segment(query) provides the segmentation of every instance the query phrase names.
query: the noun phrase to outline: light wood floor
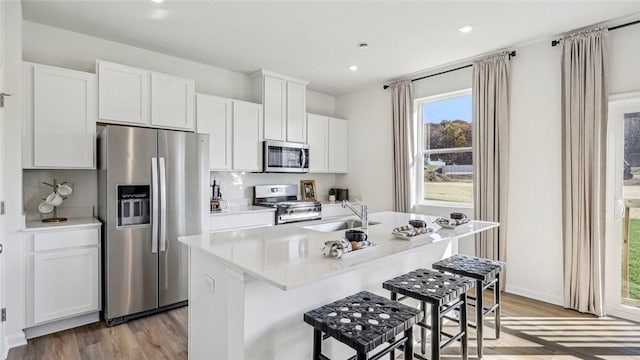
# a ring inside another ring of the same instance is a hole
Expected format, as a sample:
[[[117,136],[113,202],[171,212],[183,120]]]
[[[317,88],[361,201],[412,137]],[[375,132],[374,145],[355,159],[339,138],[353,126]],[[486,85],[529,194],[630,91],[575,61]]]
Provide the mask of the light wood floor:
[[[488,320],[485,332],[485,355],[483,359],[492,360],[555,359],[559,360],[580,359],[594,360],[599,359],[615,360],[640,359],[640,324],[617,318],[598,318],[517,296],[505,294],[503,298],[502,335],[499,340],[493,339],[493,322]],[[28,345],[10,350],[8,360],[73,359],[139,359],[146,360],[169,359],[187,359],[187,309],[184,308],[134,321],[108,329],[102,322],[30,340]],[[458,346],[452,346],[444,352],[443,359],[459,359]],[[471,329],[470,358],[475,359],[475,333]]]

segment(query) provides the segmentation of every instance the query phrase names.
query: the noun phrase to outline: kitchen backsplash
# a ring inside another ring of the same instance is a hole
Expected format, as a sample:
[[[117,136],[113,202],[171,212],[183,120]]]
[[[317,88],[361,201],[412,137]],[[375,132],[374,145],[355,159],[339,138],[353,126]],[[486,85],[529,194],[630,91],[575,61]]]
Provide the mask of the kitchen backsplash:
[[[317,199],[325,202],[328,198],[328,192],[330,188],[335,187],[336,178],[335,174],[291,174],[269,173],[226,172],[210,172],[210,184],[215,180],[221,182],[221,191],[224,199],[228,201],[230,207],[251,204],[253,197],[253,186],[258,185],[281,184],[294,184],[299,186],[301,180],[315,180],[316,184]]]
[[[38,206],[48,194],[52,193],[52,188],[41,183],[44,181],[52,184],[54,178],[59,183],[67,181],[73,189],[73,193],[57,208],[58,216],[69,217],[79,217],[90,216],[97,211],[97,170],[23,170],[23,199],[25,212],[27,221],[51,217],[51,214],[41,215],[38,210]]]

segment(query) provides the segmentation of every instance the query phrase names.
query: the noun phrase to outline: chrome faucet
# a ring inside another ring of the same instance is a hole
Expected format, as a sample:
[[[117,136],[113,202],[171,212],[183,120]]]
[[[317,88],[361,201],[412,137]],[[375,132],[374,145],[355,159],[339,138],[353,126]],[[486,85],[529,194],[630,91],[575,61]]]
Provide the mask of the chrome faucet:
[[[361,211],[359,211],[350,204],[347,200],[343,200],[342,202],[342,206],[343,208],[347,208],[360,218],[362,225],[363,226],[361,226],[363,230],[367,230],[368,226],[368,209],[367,205],[363,204],[359,204],[361,205]]]

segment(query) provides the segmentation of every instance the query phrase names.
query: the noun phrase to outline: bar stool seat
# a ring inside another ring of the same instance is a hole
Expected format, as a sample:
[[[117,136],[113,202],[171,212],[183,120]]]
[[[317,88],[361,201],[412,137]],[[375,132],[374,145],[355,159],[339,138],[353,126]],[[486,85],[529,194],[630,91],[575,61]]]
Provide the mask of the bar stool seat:
[[[500,336],[500,274],[507,267],[504,262],[459,254],[439,261],[431,265],[434,269],[470,278],[476,280],[476,297],[468,297],[476,303],[470,302],[469,304],[476,307],[476,323],[469,326],[476,327],[477,335],[477,350],[478,358],[482,357],[483,348],[484,318],[493,312],[495,321],[495,335],[498,340]],[[491,308],[484,308],[483,290],[493,288],[494,304]]]
[[[413,359],[412,352],[413,325],[421,319],[422,311],[411,307],[385,298],[366,291],[363,291],[307,312],[304,315],[304,321],[314,327],[314,343],[313,360],[328,360],[329,358],[322,354],[322,341],[326,338],[331,337],[354,349],[357,354],[353,359],[364,360],[369,359],[369,352],[386,343],[391,344],[371,357],[377,359],[403,345],[405,349],[405,360]],[[400,339],[396,339],[399,334],[403,335]]]
[[[383,288],[391,291],[391,300],[398,300],[397,294],[420,301],[425,321],[417,323],[421,328],[421,351],[423,355],[426,351],[426,329],[431,329],[431,360],[440,359],[440,351],[460,339],[462,359],[467,359],[468,355],[467,341],[466,296],[467,291],[474,286],[474,281],[464,277],[426,269],[419,269],[383,282]],[[460,332],[455,335],[443,333],[441,327],[443,317],[452,310],[460,310]],[[430,324],[427,324],[427,308],[426,303],[430,305],[431,311]],[[450,338],[444,344],[440,343],[442,334]]]

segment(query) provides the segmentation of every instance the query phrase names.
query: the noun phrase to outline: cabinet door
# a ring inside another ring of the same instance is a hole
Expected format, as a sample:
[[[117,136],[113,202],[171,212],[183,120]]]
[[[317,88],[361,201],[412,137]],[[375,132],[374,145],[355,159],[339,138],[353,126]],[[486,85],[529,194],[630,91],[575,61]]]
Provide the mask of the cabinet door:
[[[264,139],[285,141],[286,135],[286,110],[285,106],[286,100],[286,82],[281,79],[268,76],[264,76],[263,91],[264,119]]]
[[[99,247],[89,247],[37,253],[34,256],[34,297],[33,301],[34,307],[34,323],[37,324],[66,317],[99,310]],[[64,232],[60,232],[61,236],[64,236]]]
[[[328,172],[328,130],[329,118],[325,116],[321,116],[312,114],[307,114],[307,138],[309,146],[309,172],[314,173],[324,173]]]
[[[103,122],[123,123],[128,124],[149,125],[149,102],[150,72],[145,70],[117,64],[101,61],[97,61],[98,77],[98,118]]]
[[[154,72],[151,76],[151,124],[156,127],[172,128],[186,130],[194,130],[194,125],[193,103],[194,99],[194,81],[192,80]]]
[[[261,135],[262,131],[262,106],[259,104],[248,103],[239,101],[233,101],[233,169],[244,171],[262,171],[262,161],[261,157],[262,151],[261,147],[262,143]]]
[[[306,124],[306,85],[288,81],[287,86],[287,141],[293,142],[306,143],[307,139]]]
[[[210,143],[209,148],[210,170],[230,170],[232,166],[232,157],[231,153],[232,147],[232,100],[208,95],[196,94],[196,132],[204,134],[209,134]]]
[[[33,166],[51,168],[94,168],[95,152],[95,127],[96,123],[95,112],[95,75],[88,73],[41,65],[35,65],[33,76],[33,122],[31,127],[33,143]]]
[[[348,170],[348,124],[346,120],[333,118],[329,118],[329,172],[334,173],[346,173]]]

